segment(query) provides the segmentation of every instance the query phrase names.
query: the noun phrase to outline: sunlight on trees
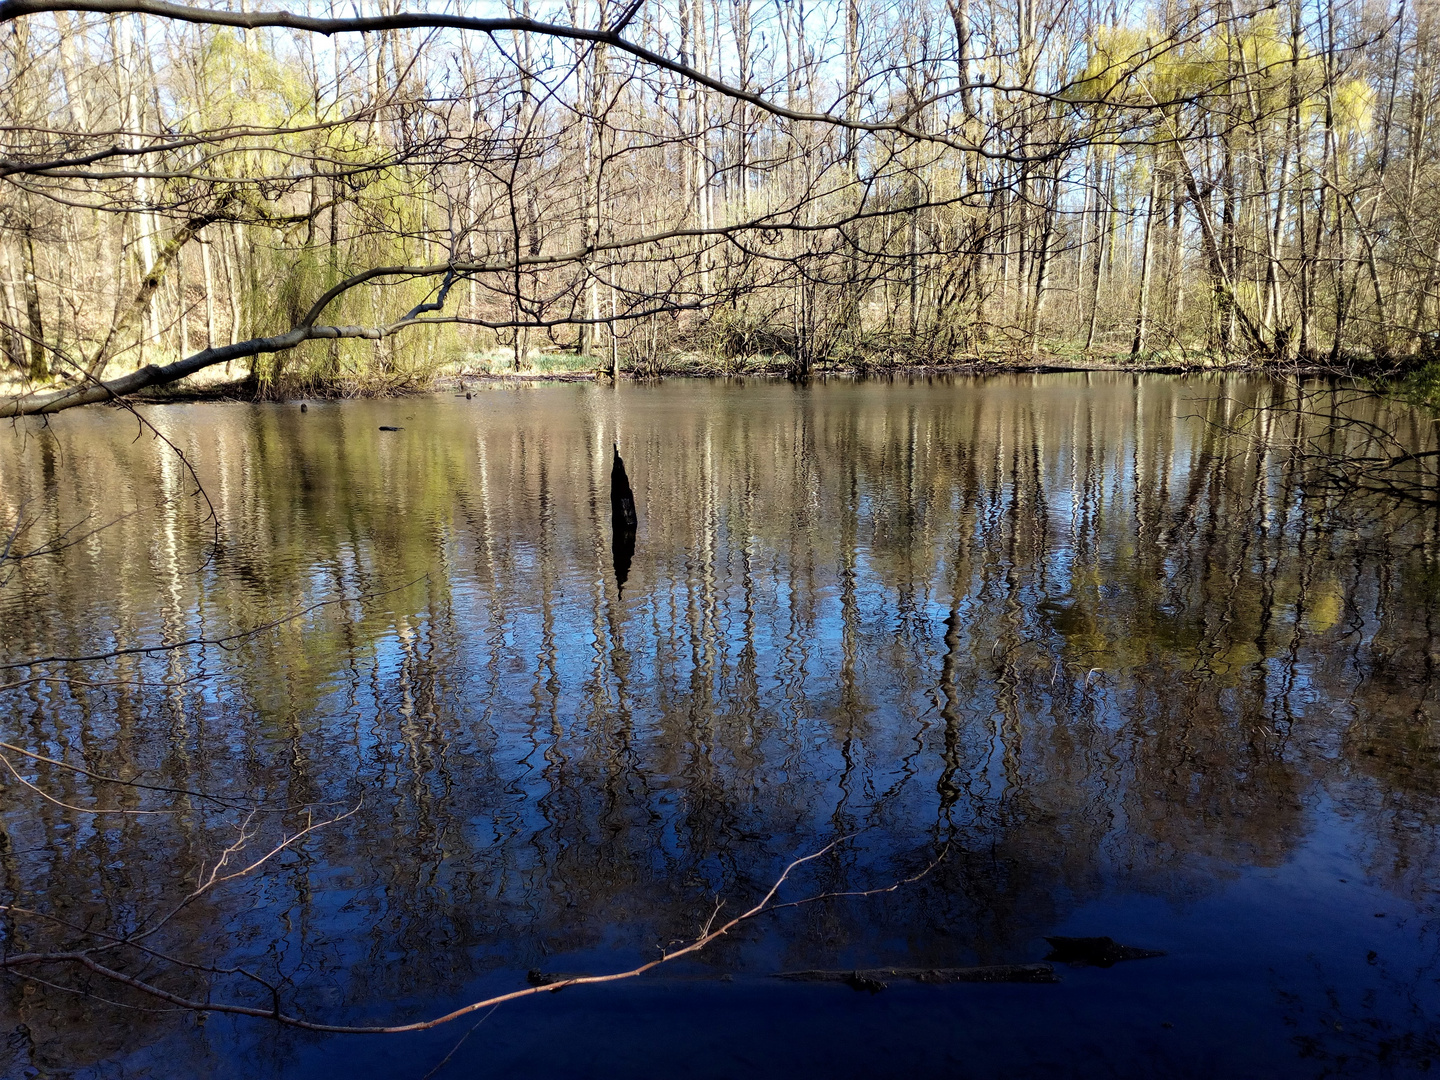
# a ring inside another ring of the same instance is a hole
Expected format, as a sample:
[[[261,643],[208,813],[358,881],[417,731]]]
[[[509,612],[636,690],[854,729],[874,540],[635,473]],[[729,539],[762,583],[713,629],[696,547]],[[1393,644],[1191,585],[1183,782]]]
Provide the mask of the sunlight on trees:
[[[811,6],[740,0],[722,6],[584,3],[489,18],[428,12],[228,11],[139,0],[123,3],[9,0],[2,5],[5,130],[0,198],[0,320],[5,361],[32,394],[5,407],[20,412],[104,399],[103,377],[124,392],[216,365],[242,364],[260,385],[393,385],[478,356],[519,369],[538,353],[574,352],[580,366],[656,372],[691,356],[720,369],[777,361],[799,376],[823,365],[1123,357],[1146,363],[1418,364],[1435,350],[1440,218],[1437,194],[1435,14],[1426,6],[1359,3],[1097,5],[1093,0],[895,4],[857,0]]]

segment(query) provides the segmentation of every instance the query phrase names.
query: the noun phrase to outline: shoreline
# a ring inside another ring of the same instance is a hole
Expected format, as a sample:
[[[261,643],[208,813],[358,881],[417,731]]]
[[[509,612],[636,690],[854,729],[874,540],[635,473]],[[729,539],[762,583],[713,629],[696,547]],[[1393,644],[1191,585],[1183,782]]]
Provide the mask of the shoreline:
[[[805,381],[841,378],[858,381],[944,376],[978,377],[1028,374],[1231,375],[1258,375],[1288,378],[1334,378],[1363,377],[1362,373],[1322,364],[1291,364],[1284,367],[1257,363],[1142,364],[1038,360],[1034,361],[977,361],[942,364],[898,364],[886,367],[843,366],[814,371],[804,378],[794,377],[782,365],[735,371],[677,367],[651,373],[622,371],[621,381],[639,384],[671,379],[749,379]],[[483,371],[439,374],[423,382],[388,390],[356,390],[341,383],[325,386],[261,389],[248,378],[201,387],[178,385],[171,389],[137,393],[127,399],[138,404],[177,404],[211,402],[243,402],[247,403],[374,398],[401,398],[437,392],[460,391],[473,387],[518,384],[610,382],[610,372],[597,368],[584,370],[501,372]]]
[[[842,378],[857,381],[946,376],[975,377],[1027,374],[1066,374],[1193,375],[1197,374],[1254,375],[1287,378],[1359,378],[1379,373],[1318,363],[1297,363],[1284,366],[1251,362],[1140,363],[1093,361],[1039,360],[973,360],[944,363],[898,363],[892,366],[843,365],[816,370],[801,379],[781,363],[729,370],[717,365],[671,365],[654,372],[622,371],[621,380],[638,384],[670,379],[786,379],[797,382]],[[259,386],[251,376],[198,386],[186,380],[129,395],[125,400],[138,404],[182,404],[212,402],[240,402],[249,403],[360,398],[399,398],[489,385],[590,382],[610,382],[609,371],[599,368],[507,371],[447,371],[390,386],[358,387],[339,381],[326,385]],[[0,397],[23,395],[26,391],[17,386],[0,393]]]

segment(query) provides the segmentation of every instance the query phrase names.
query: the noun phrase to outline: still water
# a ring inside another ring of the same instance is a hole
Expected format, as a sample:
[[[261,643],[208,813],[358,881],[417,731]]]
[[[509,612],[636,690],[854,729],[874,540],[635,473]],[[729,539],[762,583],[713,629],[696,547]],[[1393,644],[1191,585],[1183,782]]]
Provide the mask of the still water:
[[[60,961],[0,977],[0,1073],[23,1077],[824,1076],[1412,1076],[1440,1067],[1436,514],[1397,506],[1344,504],[1312,492],[1282,425],[1226,426],[1288,391],[1266,380],[1052,375],[826,384],[671,382],[653,386],[533,385],[392,401],[142,407],[150,431],[121,410],[81,410],[0,432],[0,532],[23,526],[0,570],[0,663],[1,713],[0,904],[5,954],[109,947],[105,964],[172,992],[343,1024],[408,1023],[526,984],[527,974],[626,970],[758,899],[790,860],[846,839],[787,881],[781,900],[908,885],[778,910],[642,980],[542,994],[417,1035],[354,1036],[294,1032],[259,1018],[192,1014]],[[1101,936],[1166,955],[1104,967],[1055,964],[1055,984],[792,983],[780,971],[1041,962],[1054,936]],[[611,522],[612,445],[618,441],[638,505],[639,529],[621,586]],[[243,833],[222,874],[242,869],[300,829],[349,813],[176,910]]]

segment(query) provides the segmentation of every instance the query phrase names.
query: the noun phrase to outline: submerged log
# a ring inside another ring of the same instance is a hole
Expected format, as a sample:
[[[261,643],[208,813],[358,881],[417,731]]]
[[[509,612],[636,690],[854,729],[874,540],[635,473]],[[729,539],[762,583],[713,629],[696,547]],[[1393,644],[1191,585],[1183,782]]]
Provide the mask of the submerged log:
[[[1120,961],[1161,957],[1167,954],[1163,951],[1133,947],[1119,944],[1109,937],[1068,937],[1052,936],[1045,939],[1050,945],[1052,950],[1045,960],[1056,963],[1065,963],[1074,966],[1091,966],[1107,968]]]
[[[775,973],[774,977],[789,981],[842,983],[855,989],[875,993],[886,988],[890,980],[906,980],[929,984],[995,983],[1050,984],[1060,982],[1051,965],[1044,963],[1029,963],[962,967],[901,968],[894,967],[842,970],[805,970]]]

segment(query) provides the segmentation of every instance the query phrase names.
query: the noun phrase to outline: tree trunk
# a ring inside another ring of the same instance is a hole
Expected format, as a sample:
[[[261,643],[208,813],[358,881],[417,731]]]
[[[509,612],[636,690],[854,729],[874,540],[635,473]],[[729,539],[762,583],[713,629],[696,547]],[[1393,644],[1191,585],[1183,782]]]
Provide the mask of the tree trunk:
[[[201,241],[202,269],[204,282],[206,310],[207,348],[214,348],[217,343],[216,320],[215,315],[216,311],[214,298],[215,284],[210,240]]]
[[[23,283],[27,321],[29,352],[28,377],[33,381],[44,380],[50,372],[47,362],[37,268],[33,239],[33,229],[28,223],[23,227],[21,248],[24,267]]]
[[[15,273],[9,255],[8,246],[0,237],[0,291],[0,305],[0,348],[3,352],[7,364],[17,370],[27,372],[29,368],[24,339],[18,328],[20,316],[14,285]]]
[[[1142,247],[1139,292],[1135,330],[1131,348],[1131,359],[1138,358],[1145,347],[1148,328],[1151,281],[1153,270],[1153,237],[1159,191],[1160,165],[1158,159],[1152,162],[1148,207]]]
[[[1100,168],[1104,174],[1104,189],[1096,210],[1096,231],[1095,244],[1092,254],[1092,273],[1088,323],[1084,351],[1087,356],[1093,348],[1098,320],[1098,300],[1107,252],[1112,241],[1114,225],[1115,165],[1113,154],[1108,164],[1101,158]]]

